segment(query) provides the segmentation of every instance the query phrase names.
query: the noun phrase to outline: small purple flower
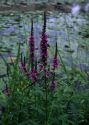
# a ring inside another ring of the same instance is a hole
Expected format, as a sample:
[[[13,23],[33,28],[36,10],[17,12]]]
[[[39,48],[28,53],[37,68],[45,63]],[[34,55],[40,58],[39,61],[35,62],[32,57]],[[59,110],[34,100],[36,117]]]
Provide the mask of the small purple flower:
[[[53,66],[54,70],[56,68],[58,68],[59,64],[58,58],[56,57],[54,57],[53,62]]]
[[[32,81],[34,82],[38,81],[37,73],[38,75],[38,73],[36,69],[32,69],[31,74]]]
[[[57,84],[59,84],[55,81],[51,81],[53,82],[50,84],[49,85],[50,90],[53,91],[57,89]]]
[[[46,75],[46,79],[48,79],[49,78],[51,74],[49,70],[46,69],[44,70]]]
[[[43,64],[41,62],[39,65],[39,71],[44,70],[45,69]]]

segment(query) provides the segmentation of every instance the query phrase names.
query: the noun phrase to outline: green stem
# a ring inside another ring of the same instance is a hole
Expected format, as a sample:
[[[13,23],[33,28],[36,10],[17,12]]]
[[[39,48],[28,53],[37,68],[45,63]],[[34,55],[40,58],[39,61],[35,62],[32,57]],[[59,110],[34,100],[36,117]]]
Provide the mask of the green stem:
[[[45,69],[45,125],[47,125],[47,121],[48,117],[47,119],[48,113],[48,106],[47,108],[48,102],[47,101],[48,95],[46,94],[48,94],[47,90],[47,86],[46,73],[46,67]]]
[[[46,125],[49,125],[49,121],[52,113],[54,102],[53,100],[52,104],[49,114],[48,118],[47,123]]]
[[[62,64],[64,70],[67,75],[67,70],[65,65],[60,54],[61,53],[58,53],[60,60]]]

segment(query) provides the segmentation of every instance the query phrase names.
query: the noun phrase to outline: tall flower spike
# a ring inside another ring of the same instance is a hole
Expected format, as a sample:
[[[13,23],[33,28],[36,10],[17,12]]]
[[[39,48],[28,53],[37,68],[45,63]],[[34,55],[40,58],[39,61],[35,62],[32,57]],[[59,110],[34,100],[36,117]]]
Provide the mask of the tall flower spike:
[[[21,60],[20,61],[21,65],[21,69],[26,76],[29,77],[30,75],[30,74],[27,69],[25,60],[25,56],[23,61],[23,56],[21,52]]]
[[[46,12],[44,12],[44,20],[43,31],[45,34],[46,30]]]
[[[43,29],[41,37],[41,44],[40,42],[41,54],[40,52],[41,56],[41,62],[44,67],[45,67],[45,66],[47,63],[47,54],[48,56],[47,49],[47,44],[48,42],[46,32],[46,12],[44,12],[44,22]]]
[[[37,66],[37,60],[35,60],[34,68],[33,68],[31,72],[31,76],[33,83],[37,82],[38,80],[37,73],[38,75]]]
[[[29,47],[30,55],[31,67],[31,71],[33,69],[34,65],[34,52],[35,48],[34,43],[34,38],[33,25],[33,18],[31,21],[31,32],[29,40]]]
[[[59,65],[59,63],[57,55],[57,50],[58,52],[57,47],[57,43],[56,41],[55,53],[53,61],[53,67],[54,71],[56,67],[57,69]]]
[[[35,69],[36,68],[32,69],[31,73],[31,77],[34,84],[35,84],[36,81],[37,83],[38,79],[37,74],[38,74],[37,70]]]

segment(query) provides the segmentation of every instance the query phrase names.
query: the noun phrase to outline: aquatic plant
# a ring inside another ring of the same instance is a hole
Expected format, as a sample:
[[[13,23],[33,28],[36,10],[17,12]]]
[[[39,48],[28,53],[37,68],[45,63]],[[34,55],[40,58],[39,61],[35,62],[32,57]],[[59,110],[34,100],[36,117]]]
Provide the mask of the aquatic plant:
[[[31,75],[31,76],[33,83],[37,82],[38,80],[37,74],[38,74],[37,70],[34,68],[33,70],[32,68]]]
[[[53,68],[53,72],[52,75],[53,73],[53,78],[51,84],[49,85],[50,89],[50,90],[54,91],[57,87],[57,81],[55,81],[55,71],[58,67],[59,65],[59,61],[57,53],[58,53],[57,45],[57,41],[56,43],[55,50],[55,54],[53,59],[52,70]]]
[[[58,52],[57,47],[57,43],[56,41],[55,53],[53,61],[53,70],[57,69],[59,65],[59,64],[58,53],[57,55]]]
[[[20,68],[27,77],[30,77],[30,73],[27,68],[25,58],[25,56],[23,60],[23,55],[21,54],[20,67]]]
[[[34,41],[34,37],[33,24],[33,20],[32,18],[31,25],[31,32],[29,40],[29,49],[30,57],[31,67],[31,71],[33,69],[34,65],[34,55],[35,57],[34,53],[35,47],[34,43],[35,45]]]
[[[44,12],[44,22],[43,29],[41,37],[40,50],[41,48],[40,52],[41,58],[41,62],[44,67],[47,65],[47,55],[48,57],[47,48],[47,43],[48,43],[46,31],[46,12]]]
[[[34,50],[35,46],[34,42],[33,24],[33,20],[32,22],[30,38],[28,42],[29,42],[29,51],[26,56],[26,54],[21,52],[20,48],[19,46],[18,53],[16,59],[11,69],[11,71],[8,78],[8,88],[5,87],[4,91],[0,93],[0,109],[3,109],[0,115],[0,125],[60,125],[88,125],[89,117],[89,98],[88,100],[89,92],[87,90],[89,82],[87,81],[88,77],[84,74],[83,74],[77,69],[72,70],[67,68],[65,68],[65,66],[58,50],[57,42],[56,40],[55,47],[55,51],[53,56],[53,60],[51,63],[48,59],[47,45],[48,41],[46,30],[46,12],[44,12],[44,21],[43,30],[41,35],[40,50],[40,60],[36,59],[37,57],[35,59],[35,52]],[[86,89],[82,89],[85,83],[87,84]],[[60,56],[60,60],[59,61],[58,55]]]

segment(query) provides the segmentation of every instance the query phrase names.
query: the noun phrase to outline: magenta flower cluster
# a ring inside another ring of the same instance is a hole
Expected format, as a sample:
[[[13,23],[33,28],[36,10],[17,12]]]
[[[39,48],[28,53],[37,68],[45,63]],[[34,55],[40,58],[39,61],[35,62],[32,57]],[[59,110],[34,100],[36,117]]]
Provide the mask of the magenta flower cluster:
[[[31,78],[32,82],[34,83],[38,81],[39,80],[38,77],[38,72],[42,71],[43,73],[44,71],[45,79],[48,80],[51,75],[51,73],[48,69],[47,71],[47,65],[48,51],[47,52],[48,38],[46,32],[46,13],[44,13],[44,21],[43,30],[41,35],[40,50],[40,62],[39,64],[40,68],[38,71],[38,63],[35,68],[35,62],[36,64],[35,59],[35,43],[34,39],[33,24],[33,20],[32,23],[31,28],[31,32],[29,40],[29,51],[30,55],[29,53],[30,60],[31,68],[28,69],[26,65],[26,63],[25,58],[24,60],[21,56],[21,68],[25,75],[29,78]],[[57,43],[56,41],[55,54],[53,60],[52,69],[53,67],[53,79],[50,85],[49,86],[52,91],[56,89],[57,85],[57,82],[55,80],[55,69],[57,69],[59,65],[59,63],[57,55]]]
[[[55,81],[51,81],[53,82],[49,85],[51,91],[53,91],[57,89],[57,84],[59,84]]]
[[[40,53],[41,59],[41,63],[43,66],[44,68],[47,64],[47,54],[48,56],[47,49],[47,44],[48,42],[46,32],[46,12],[44,12],[44,22],[43,29],[41,37],[40,50],[41,48]]]
[[[58,52],[57,47],[57,43],[56,41],[55,53],[53,61],[53,69],[56,70],[54,69],[58,68],[59,64],[59,61],[57,55],[57,50]]]
[[[51,84],[50,85],[50,90],[52,90],[52,91],[56,89],[57,87],[57,82],[55,80],[55,69],[57,69],[59,65],[59,61],[57,55],[57,43],[56,41],[55,54],[53,60],[53,66],[52,64],[53,70],[53,80]]]
[[[48,56],[47,51],[47,42],[48,42],[46,33],[44,32],[43,31],[41,38],[42,39],[41,42],[40,46],[41,50],[41,62],[43,65],[44,67],[47,63],[47,54]]]
[[[38,73],[36,69],[34,69],[36,68],[32,69],[31,73],[31,77],[34,84],[37,80],[38,81],[37,73],[38,75]]]
[[[59,64],[58,58],[56,57],[54,57],[53,62],[53,69],[54,69],[58,68]]]
[[[21,56],[21,62],[20,60],[21,65],[21,69],[25,75],[29,78],[31,78],[33,83],[37,81],[38,80],[37,75],[37,71],[34,67],[31,71],[28,71],[26,64],[23,60]]]
[[[38,80],[37,75],[37,70],[35,69],[34,62],[35,61],[34,58],[34,52],[35,48],[34,43],[35,45],[34,41],[35,43],[34,39],[33,26],[33,21],[32,19],[31,32],[29,40],[29,48],[30,58],[31,70],[30,72],[26,65],[25,56],[23,61],[22,55],[21,57],[21,62],[20,60],[21,64],[21,68],[24,74],[29,78],[31,78],[33,83],[37,81]]]

